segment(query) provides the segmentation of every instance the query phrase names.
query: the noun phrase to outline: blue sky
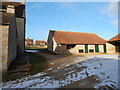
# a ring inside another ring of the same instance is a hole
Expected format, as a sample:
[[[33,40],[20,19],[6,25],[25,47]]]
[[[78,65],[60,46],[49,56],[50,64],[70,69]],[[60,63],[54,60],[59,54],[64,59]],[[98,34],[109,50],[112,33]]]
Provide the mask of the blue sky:
[[[99,2],[27,2],[26,5],[26,18],[27,16],[26,23],[26,38],[28,37],[33,39],[36,40],[44,40],[46,41],[48,36],[49,30],[67,31],[78,32],[95,33],[99,35],[101,37],[107,40],[114,36],[114,35],[118,34],[118,30],[117,21],[118,23],[117,16],[117,3]]]

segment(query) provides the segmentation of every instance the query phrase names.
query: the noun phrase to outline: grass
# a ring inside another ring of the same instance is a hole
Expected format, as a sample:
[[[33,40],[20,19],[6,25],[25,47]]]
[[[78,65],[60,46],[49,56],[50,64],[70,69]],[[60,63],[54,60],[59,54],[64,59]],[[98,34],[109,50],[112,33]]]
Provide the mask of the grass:
[[[30,65],[31,63],[29,73],[32,74],[34,74],[44,70],[48,65],[47,61],[46,61],[45,57],[38,55],[34,53],[26,53],[29,55]]]
[[[27,75],[32,75],[40,72],[47,68],[48,64],[46,58],[42,56],[35,53],[31,53],[25,52],[26,53],[22,56],[15,59],[17,60],[14,60],[12,64],[11,64],[9,68],[10,68],[9,71],[8,75],[7,73],[6,76],[2,78],[3,83],[4,82],[12,80],[15,80],[23,77]],[[22,57],[24,56],[28,56],[29,58],[28,59],[30,60],[27,60],[31,62],[30,63],[28,66],[28,62],[27,64],[23,58]],[[21,64],[21,62],[23,63],[25,64]],[[28,71],[25,71],[26,70]]]
[[[43,49],[47,49],[44,47],[25,47],[26,50],[34,50]]]

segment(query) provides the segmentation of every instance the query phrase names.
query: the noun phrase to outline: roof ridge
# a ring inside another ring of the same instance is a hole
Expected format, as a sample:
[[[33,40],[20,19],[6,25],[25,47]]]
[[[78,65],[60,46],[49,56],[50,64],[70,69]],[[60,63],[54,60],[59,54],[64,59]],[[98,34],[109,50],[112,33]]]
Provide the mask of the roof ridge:
[[[106,41],[110,42],[108,41],[113,41],[119,39],[120,35],[120,33],[118,33],[118,34],[114,36],[108,40]]]
[[[95,33],[90,33],[82,32],[78,32],[66,31],[59,31],[53,30],[49,30],[51,33],[51,31],[54,32],[61,32],[72,33],[82,33],[89,34],[93,34],[98,35]]]

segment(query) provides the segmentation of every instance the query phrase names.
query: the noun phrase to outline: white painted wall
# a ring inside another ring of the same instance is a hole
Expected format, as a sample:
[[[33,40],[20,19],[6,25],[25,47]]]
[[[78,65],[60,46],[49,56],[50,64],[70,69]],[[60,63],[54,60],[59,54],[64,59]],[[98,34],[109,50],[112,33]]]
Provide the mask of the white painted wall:
[[[89,50],[92,49],[94,50],[94,54],[95,52],[95,45],[88,45],[88,53],[90,53]]]
[[[79,54],[79,50],[83,49],[83,50],[85,54],[85,45],[76,45],[75,47],[70,49],[69,51],[73,54]]]
[[[103,45],[99,45],[99,52],[102,53],[104,52],[104,46]]]
[[[115,46],[109,43],[106,43],[107,54],[108,53],[115,53]]]

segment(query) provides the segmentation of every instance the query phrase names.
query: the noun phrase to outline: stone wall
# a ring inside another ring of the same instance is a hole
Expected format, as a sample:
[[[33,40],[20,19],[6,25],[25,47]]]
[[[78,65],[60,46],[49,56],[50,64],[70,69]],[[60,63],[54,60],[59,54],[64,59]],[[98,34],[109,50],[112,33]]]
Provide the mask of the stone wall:
[[[17,51],[18,55],[20,55],[24,53],[25,45],[25,19],[23,18],[16,18],[17,31],[18,37],[17,38],[18,48],[17,46],[18,52]]]
[[[0,70],[3,74],[6,73],[7,69],[7,65],[8,55],[8,36],[9,30],[9,26],[3,25],[4,26],[0,26],[0,37],[1,35],[0,41],[1,45],[0,43],[0,63],[1,65]]]
[[[16,58],[17,54],[17,35],[16,24],[15,17],[14,17],[11,22],[9,26],[9,31],[8,36],[9,34],[8,39],[8,67],[10,65],[12,61]]]
[[[16,10],[14,5],[16,5],[16,3],[15,2],[9,3],[6,2],[5,6],[3,5],[5,7],[6,7],[3,13],[3,9],[0,9],[0,12],[2,15],[1,14],[2,18],[2,22],[0,24],[0,44],[1,42],[0,47],[0,71],[4,73],[3,74],[7,72],[9,66],[12,62],[17,56],[22,54],[23,53],[24,53],[25,44],[24,40],[25,42],[25,18],[23,17],[26,17],[22,15],[23,13],[18,10]],[[24,4],[23,7],[18,8],[20,9],[24,12]],[[17,16],[16,11],[20,13],[20,15],[18,15]],[[18,6],[20,5],[21,6],[21,4],[20,2]],[[13,4],[11,5],[8,4]]]
[[[51,34],[49,33],[48,39],[47,43],[48,41],[48,50],[53,51],[53,46],[54,48],[53,44],[53,40]]]
[[[116,51],[115,50],[115,46],[109,43],[106,43],[107,54],[108,53],[115,53]]]

